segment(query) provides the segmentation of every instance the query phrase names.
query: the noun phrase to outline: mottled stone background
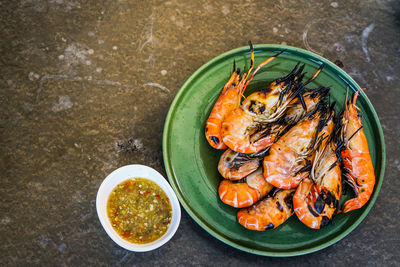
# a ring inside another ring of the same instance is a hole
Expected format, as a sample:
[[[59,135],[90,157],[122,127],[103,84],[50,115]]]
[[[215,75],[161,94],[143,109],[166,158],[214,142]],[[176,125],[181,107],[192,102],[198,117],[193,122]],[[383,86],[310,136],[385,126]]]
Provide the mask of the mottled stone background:
[[[320,265],[391,266],[400,264],[399,206],[400,182],[400,108],[400,2],[395,0],[337,1],[225,1],[195,0],[149,1],[20,0],[16,1],[0,1],[0,99],[1,103],[0,220],[0,265],[118,265],[224,265],[237,266],[260,264],[271,266],[288,264],[316,266]],[[160,249],[147,253],[133,253],[120,248],[105,234],[96,215],[95,200],[97,189],[106,175],[119,166],[132,163],[146,164],[165,174],[162,158],[162,133],[164,120],[170,104],[181,85],[201,65],[221,53],[246,44],[249,39],[256,43],[278,43],[301,47],[317,53],[332,61],[341,60],[343,67],[366,91],[380,118],[385,135],[387,150],[386,176],[379,196],[367,218],[347,237],[330,247],[312,254],[293,258],[272,258],[252,255],[227,246],[204,231],[183,211],[181,224],[174,238]]]

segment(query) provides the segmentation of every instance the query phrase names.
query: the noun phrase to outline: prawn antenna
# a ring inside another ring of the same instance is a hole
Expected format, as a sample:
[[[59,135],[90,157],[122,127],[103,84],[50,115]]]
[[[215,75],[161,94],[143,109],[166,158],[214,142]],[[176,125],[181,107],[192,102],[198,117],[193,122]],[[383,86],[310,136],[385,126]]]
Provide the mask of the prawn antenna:
[[[249,41],[249,43],[251,54],[251,60],[250,64],[251,63],[250,65],[249,72],[247,76],[249,76],[249,75],[251,71],[254,66],[254,49],[251,41]]]
[[[315,79],[320,73],[321,72],[325,65],[323,62],[311,78],[310,78],[304,83],[304,87],[306,85]]]
[[[306,164],[300,169],[296,172],[296,175],[303,172],[307,172],[311,171],[312,167],[311,161],[307,160],[306,159]]]
[[[299,82],[300,84],[303,79],[306,73],[303,73],[299,75],[297,80],[298,84]]]
[[[304,110],[307,110],[306,103],[305,105],[304,97],[302,93],[299,93],[299,98],[302,106]]]
[[[282,50],[281,51],[277,53],[273,56],[271,57],[275,58],[282,54],[282,53],[286,52],[286,49]]]
[[[305,87],[301,84],[297,84],[299,85],[295,86],[295,90],[293,94],[293,98],[296,98],[294,97],[298,96],[302,106],[304,110],[308,110],[307,109],[304,99],[303,95]]]
[[[297,77],[298,80],[301,76],[300,76],[302,73],[305,67],[305,65],[304,63],[301,67],[300,65],[299,71],[298,69],[297,73],[295,73],[293,79],[295,79]]]
[[[349,142],[355,135],[355,134],[363,128],[363,126],[360,126],[351,136],[348,140]]]
[[[253,46],[251,40],[249,40],[248,43],[250,47],[250,50],[253,50]]]
[[[297,71],[300,64],[300,62],[298,62],[289,74],[286,76],[279,78],[276,79],[275,82],[277,84],[279,83],[287,80],[294,76]]]

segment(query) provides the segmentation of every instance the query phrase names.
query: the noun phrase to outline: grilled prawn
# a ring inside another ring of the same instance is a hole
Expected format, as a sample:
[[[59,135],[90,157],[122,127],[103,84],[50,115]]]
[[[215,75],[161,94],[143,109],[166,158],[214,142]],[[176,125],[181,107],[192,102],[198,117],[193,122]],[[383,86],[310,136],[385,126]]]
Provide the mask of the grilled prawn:
[[[266,181],[279,188],[286,189],[296,188],[302,179],[309,175],[303,171],[310,165],[310,162],[317,140],[321,135],[320,131],[326,131],[327,128],[333,130],[333,124],[332,120],[333,114],[333,110],[327,108],[325,104],[321,103],[316,111],[313,112],[307,117],[294,126],[275,143],[270,148],[269,154],[265,157],[263,162],[264,170],[264,176]]]
[[[299,99],[304,110],[306,107],[302,93],[306,84],[316,77],[323,67],[322,65],[313,76],[304,84],[301,83],[304,75],[302,73],[304,66],[300,67],[296,66],[286,77],[280,78],[272,82],[267,89],[260,90],[253,93],[246,98],[241,105],[226,116],[222,124],[221,134],[223,138],[223,142],[232,150],[242,153],[255,153],[268,147],[273,143],[277,136],[275,131],[271,131],[271,123],[276,122],[285,115],[286,110]]]
[[[236,70],[235,63],[234,64],[232,75],[224,87],[212,110],[206,123],[205,131],[205,135],[207,140],[211,146],[217,149],[226,149],[227,147],[222,140],[221,133],[221,126],[224,119],[229,113],[240,105],[240,101],[247,86],[249,82],[252,78],[248,79],[254,65],[254,50],[251,42],[249,42],[251,54],[251,63],[248,72],[244,74],[240,78],[240,70]],[[267,64],[277,57],[280,54],[278,54],[269,58],[260,65],[257,69]]]
[[[347,104],[342,119],[343,128],[342,137],[344,145],[344,149],[341,154],[343,159],[346,180],[353,189],[355,193],[355,198],[351,199],[344,203],[343,210],[344,213],[361,208],[369,199],[373,191],[375,183],[375,178],[373,164],[369,152],[367,140],[362,127],[361,119],[357,112],[356,102],[360,91],[355,92],[351,100]]]
[[[315,229],[319,229],[332,221],[338,210],[338,207],[341,194],[341,169],[340,169],[337,146],[335,142],[332,133],[331,136],[322,141],[328,140],[325,142],[321,142],[316,152],[312,168],[310,174],[311,179],[307,178],[302,181],[298,187],[294,195],[293,200],[294,210],[299,220],[309,227]]]
[[[206,122],[205,133],[206,138],[209,143],[213,148],[220,149],[226,149],[227,147],[222,141],[220,133],[221,124],[224,118],[229,112],[235,108],[240,105],[240,99],[242,94],[239,83],[240,77],[240,70],[235,70],[235,62],[234,64],[233,71],[229,80],[225,85],[210,114]],[[253,58],[253,51],[252,56]]]

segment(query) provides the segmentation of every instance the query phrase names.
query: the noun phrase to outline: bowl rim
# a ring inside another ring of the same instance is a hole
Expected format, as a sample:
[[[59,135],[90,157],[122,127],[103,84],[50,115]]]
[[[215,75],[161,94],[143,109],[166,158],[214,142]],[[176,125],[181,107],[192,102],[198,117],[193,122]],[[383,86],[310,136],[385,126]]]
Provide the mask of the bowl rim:
[[[386,166],[386,149],[383,131],[379,118],[372,104],[364,92],[360,90],[360,94],[365,100],[371,109],[373,116],[373,120],[376,121],[381,149],[381,168],[377,177],[380,181],[375,184],[374,192],[366,206],[366,208],[357,220],[345,231],[325,243],[311,248],[289,252],[268,252],[261,250],[249,248],[233,242],[204,224],[201,218],[199,218],[181,195],[179,186],[173,178],[175,175],[168,157],[167,151],[168,147],[167,141],[169,129],[172,122],[171,120],[176,104],[192,81],[205,70],[224,58],[234,54],[239,54],[250,53],[248,46],[243,46],[225,52],[209,60],[193,72],[180,88],[174,98],[171,104],[165,120],[163,132],[163,156],[166,173],[169,180],[181,204],[194,221],[210,234],[219,240],[237,249],[251,253],[264,256],[280,257],[297,256],[312,253],[327,247],[337,242],[342,239],[355,229],[367,215],[375,202],[382,185]],[[253,45],[255,54],[259,50],[274,49],[278,51],[286,50],[284,53],[293,53],[308,57],[310,61],[315,61],[319,63],[323,63],[333,69],[348,86],[357,90],[362,88],[346,72],[327,59],[313,52],[296,47],[278,44],[258,44]]]
[[[120,246],[130,251],[141,252],[151,251],[160,247],[169,241],[175,234],[179,226],[181,218],[181,211],[179,202],[174,191],[165,178],[157,171],[149,166],[138,164],[132,164],[120,167],[111,172],[102,182],[98,190],[96,198],[96,208],[98,217],[104,230],[112,240]],[[136,244],[128,241],[119,236],[112,226],[107,214],[107,206],[108,198],[112,190],[119,184],[129,179],[134,179],[137,178],[144,178],[152,181],[162,188],[170,200],[172,211],[172,217],[170,225],[165,234],[156,240],[152,242],[144,244]]]

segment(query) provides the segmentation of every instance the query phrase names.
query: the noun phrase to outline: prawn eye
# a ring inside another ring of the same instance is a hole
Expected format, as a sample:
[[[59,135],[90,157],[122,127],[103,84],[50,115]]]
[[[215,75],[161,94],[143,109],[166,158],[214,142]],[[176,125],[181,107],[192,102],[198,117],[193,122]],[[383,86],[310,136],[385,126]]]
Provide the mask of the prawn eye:
[[[293,212],[293,196],[295,192],[292,192],[284,198],[284,201],[287,207]]]
[[[271,229],[274,228],[274,224],[272,223],[268,224],[265,228],[265,230]]]
[[[219,139],[218,138],[214,136],[210,136],[210,140],[214,142],[214,143],[218,145],[219,143]]]
[[[276,203],[278,210],[282,212],[283,211],[283,207],[281,205],[279,201],[276,202]]]

